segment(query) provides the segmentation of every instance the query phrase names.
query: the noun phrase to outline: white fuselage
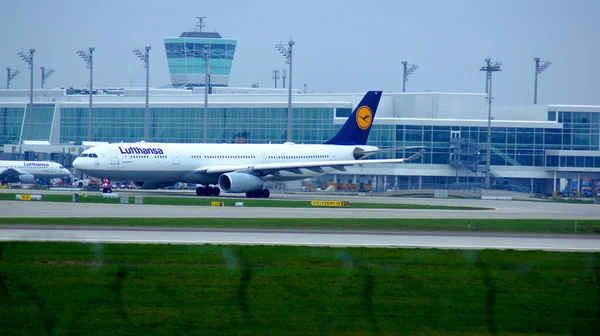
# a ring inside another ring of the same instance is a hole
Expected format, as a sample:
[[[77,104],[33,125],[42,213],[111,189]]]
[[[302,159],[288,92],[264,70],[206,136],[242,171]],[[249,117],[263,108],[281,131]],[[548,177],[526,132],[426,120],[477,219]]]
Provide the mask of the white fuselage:
[[[71,172],[58,163],[50,161],[8,161],[4,160],[0,162],[0,173],[11,169],[23,174],[30,174],[37,178],[58,178],[71,175]]]
[[[199,173],[195,171],[200,167],[233,166],[246,165],[250,167],[257,164],[274,163],[352,160],[355,148],[359,147],[365,150],[378,149],[372,146],[309,145],[289,144],[196,144],[152,143],[116,143],[90,148],[74,161],[74,166],[87,175],[119,181],[165,181],[207,184],[217,184],[218,174]],[[334,168],[323,168],[322,172],[309,169],[298,169],[294,171],[280,171],[263,177],[264,180],[294,180],[321,175],[334,170]]]

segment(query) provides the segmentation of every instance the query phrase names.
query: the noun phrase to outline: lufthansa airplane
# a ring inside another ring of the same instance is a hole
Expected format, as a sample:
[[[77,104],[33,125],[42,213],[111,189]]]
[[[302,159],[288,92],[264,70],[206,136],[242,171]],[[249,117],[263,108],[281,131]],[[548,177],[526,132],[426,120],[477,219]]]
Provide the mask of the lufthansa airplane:
[[[71,175],[71,172],[58,163],[50,161],[0,161],[0,180],[6,181],[17,180],[23,183],[35,183],[35,178],[58,178]]]
[[[362,159],[376,153],[399,150],[398,148],[384,149],[366,145],[369,134],[381,96],[381,91],[368,91],[346,122],[335,136],[324,144],[296,144],[289,142],[281,144],[212,144],[162,143],[116,143],[97,146],[86,150],[72,163],[76,169],[90,176],[120,181],[134,181],[135,187],[143,189],[155,189],[169,186],[177,182],[192,183],[203,185],[195,189],[198,196],[218,196],[221,190],[228,193],[246,193],[246,197],[259,198],[268,198],[270,194],[269,190],[264,188],[264,181],[285,181],[296,180],[317,176],[336,171],[345,171],[345,167],[357,165],[387,163],[403,163],[421,156],[422,151],[408,158],[367,160]],[[105,187],[102,192],[111,192],[110,187]]]

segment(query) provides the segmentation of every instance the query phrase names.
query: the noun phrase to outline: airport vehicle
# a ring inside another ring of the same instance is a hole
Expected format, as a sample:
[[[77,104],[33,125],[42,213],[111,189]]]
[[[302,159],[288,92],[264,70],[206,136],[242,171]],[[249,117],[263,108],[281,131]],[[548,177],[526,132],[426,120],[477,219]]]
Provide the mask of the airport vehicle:
[[[368,91],[346,122],[335,136],[324,144],[296,144],[289,142],[281,144],[190,144],[164,143],[116,143],[98,146],[85,150],[73,163],[74,167],[87,175],[115,180],[132,180],[137,188],[146,189],[155,189],[167,187],[177,182],[183,182],[201,184],[196,190],[198,196],[219,196],[220,190],[230,193],[246,193],[246,197],[261,198],[268,198],[270,194],[269,190],[264,188],[264,181],[286,181],[302,179],[321,175],[335,171],[344,171],[346,166],[380,163],[404,163],[421,155],[423,150],[408,158],[367,160],[365,158],[376,153],[399,150],[398,148],[384,149],[366,145],[369,134],[381,96],[381,91]],[[111,192],[110,187],[105,187],[102,192]],[[218,188],[209,186],[218,184]]]
[[[35,183],[35,179],[47,179],[64,177],[71,175],[71,172],[60,164],[52,161],[18,161],[2,160],[0,163],[0,179],[5,183],[13,183],[17,182],[26,183]]]

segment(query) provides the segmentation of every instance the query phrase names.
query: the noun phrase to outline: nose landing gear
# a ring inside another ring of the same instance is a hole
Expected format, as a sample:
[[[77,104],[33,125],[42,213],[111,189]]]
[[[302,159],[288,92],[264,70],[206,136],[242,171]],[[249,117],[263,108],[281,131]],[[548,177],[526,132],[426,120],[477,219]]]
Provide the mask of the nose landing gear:
[[[112,193],[112,190],[111,185],[109,179],[105,178],[103,179],[102,180],[102,185],[103,187],[102,192],[105,193]]]

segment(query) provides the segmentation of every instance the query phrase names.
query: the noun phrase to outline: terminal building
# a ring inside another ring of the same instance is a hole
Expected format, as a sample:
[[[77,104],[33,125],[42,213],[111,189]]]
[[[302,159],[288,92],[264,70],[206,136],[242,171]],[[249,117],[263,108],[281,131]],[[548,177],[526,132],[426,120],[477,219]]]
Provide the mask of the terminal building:
[[[355,167],[330,178],[335,182],[372,184],[376,188],[429,188],[458,183],[483,183],[487,134],[487,102],[485,94],[431,93],[383,93],[368,143],[383,148],[414,146],[423,146],[427,152],[418,160],[405,164]],[[491,170],[494,184],[510,184],[538,193],[551,193],[558,190],[557,179],[583,179],[600,180],[600,106],[573,106],[553,105],[505,106],[497,105],[492,108],[491,149]],[[144,140],[144,90],[126,90],[120,96],[98,95],[94,97],[90,144],[88,133],[88,97],[80,95],[66,95],[64,90],[36,91],[32,121],[27,112],[27,92],[10,91],[11,97],[0,91],[0,144],[5,158],[53,159],[67,166],[87,146],[97,142],[132,142]],[[209,96],[207,143],[251,143],[286,142],[287,94],[220,94],[216,93]],[[203,142],[204,96],[191,90],[157,90],[150,93],[149,142]],[[364,94],[309,94],[295,93],[293,97],[292,141],[296,143],[323,143],[332,137],[345,121]],[[383,153],[380,158],[405,157],[413,154],[414,150],[402,150],[395,153]]]
[[[149,142],[282,143],[287,140],[287,94],[280,91],[226,88],[235,50],[236,40],[220,38],[219,34],[196,31],[182,34],[179,38],[166,38],[165,44],[173,88],[150,90]],[[375,190],[398,189],[435,189],[464,184],[482,184],[484,179],[487,138],[488,110],[486,93],[402,93],[384,92],[374,122],[368,144],[382,148],[423,146],[426,152],[417,160],[406,164],[357,166],[323,178],[335,183],[370,184]],[[600,176],[600,106],[543,105],[504,106],[493,104],[492,108],[490,165],[493,186],[503,185],[523,191],[546,194],[562,190],[559,180],[590,181],[594,195],[598,191]],[[69,167],[72,161],[85,148],[100,142],[134,142],[144,140],[145,89],[102,90],[94,88],[92,123],[88,123],[88,96],[76,90],[35,90],[33,112],[28,114],[29,90],[0,90],[0,151],[3,159],[24,159],[53,160]],[[364,94],[309,94],[293,90],[292,142],[308,144],[324,143],[336,133]],[[207,139],[204,138],[204,101],[205,69],[202,51],[208,43],[210,47],[209,60],[212,92],[209,96]],[[407,157],[417,150],[401,150],[394,153],[383,153],[378,158]]]

